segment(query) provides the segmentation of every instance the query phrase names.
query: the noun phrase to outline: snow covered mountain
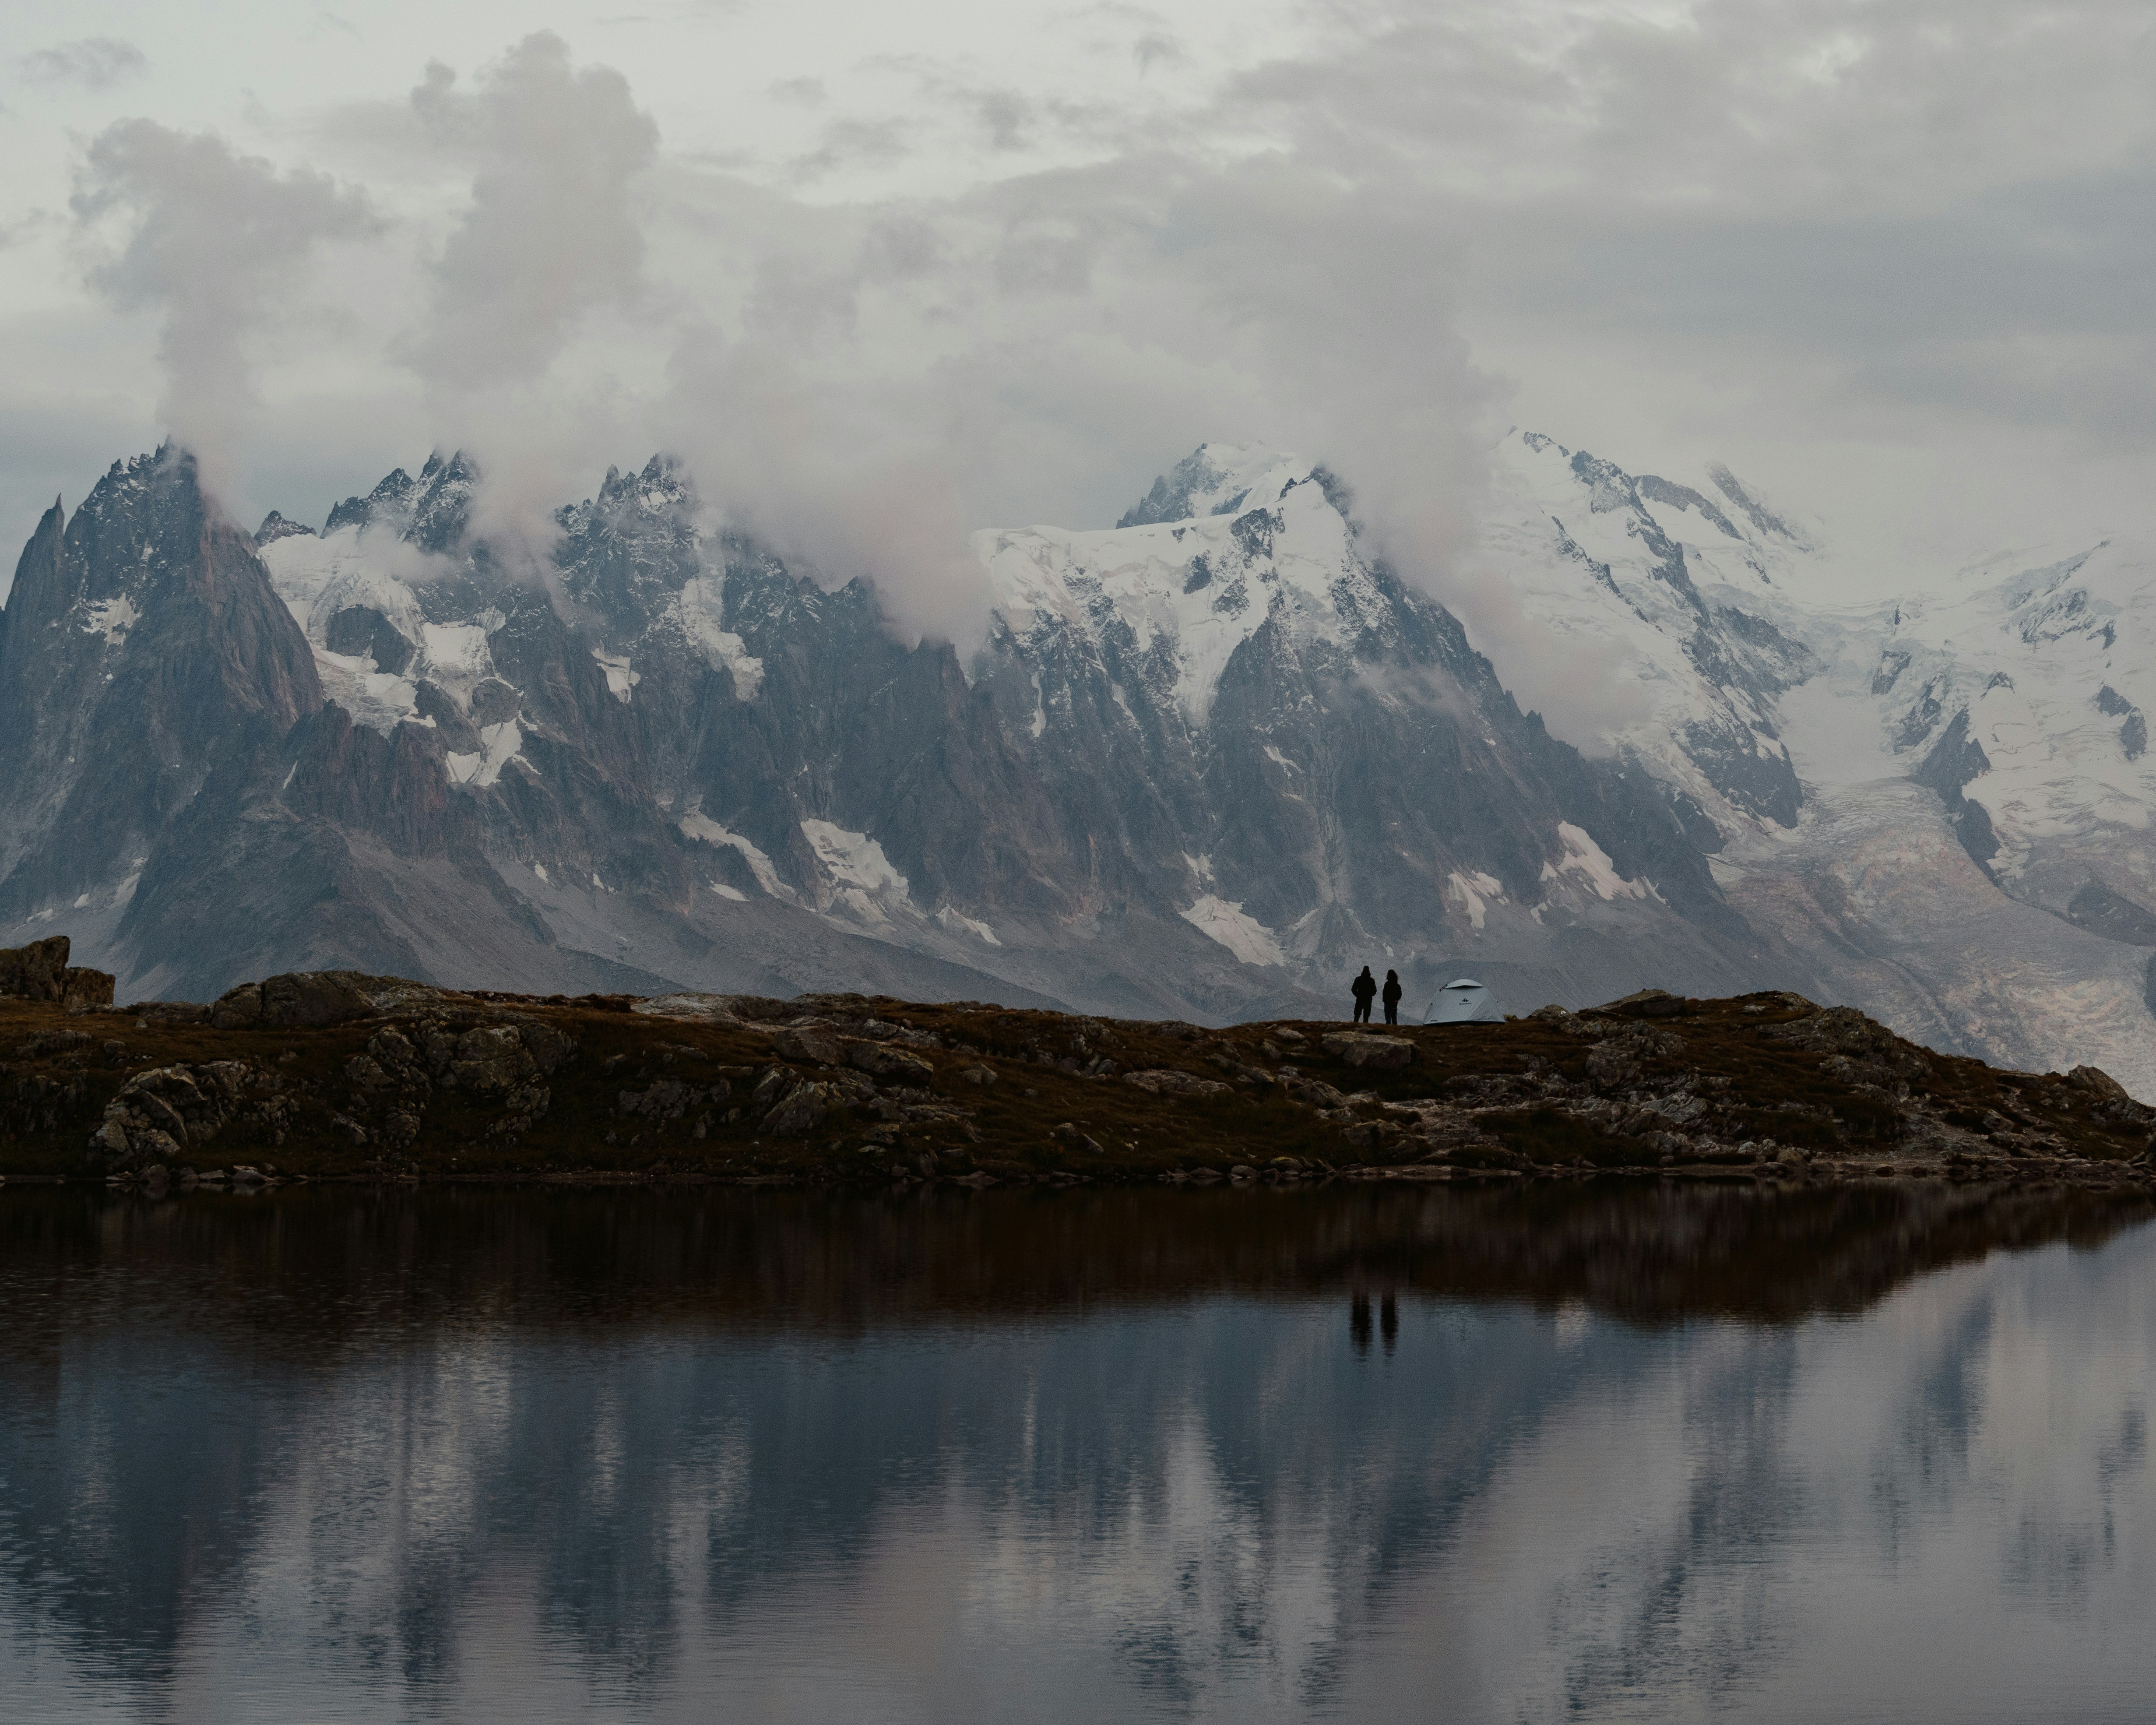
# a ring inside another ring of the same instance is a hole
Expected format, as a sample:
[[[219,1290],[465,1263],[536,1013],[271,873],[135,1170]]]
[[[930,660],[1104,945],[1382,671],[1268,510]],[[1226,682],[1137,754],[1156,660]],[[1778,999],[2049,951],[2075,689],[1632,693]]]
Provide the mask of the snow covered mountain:
[[[115,465],[71,520],[56,506],[30,542],[0,625],[0,939],[64,931],[131,992],[202,995],[270,969],[346,964],[465,985],[568,989],[856,988],[1209,1019],[1332,1009],[1361,963],[1401,969],[1414,1003],[1470,968],[1512,1010],[1657,984],[1699,992],[1782,984],[1854,1002],[1930,1041],[2043,1064],[2092,1059],[2148,1094],[2145,945],[2155,945],[2138,614],[2148,566],[2115,547],[2041,571],[1977,571],[1949,596],[1848,613],[1815,602],[1820,541],[1719,470],[1681,485],[1518,433],[1502,444],[1478,562],[1553,639],[1592,656],[1616,693],[1604,733],[1584,755],[1520,709],[1456,618],[1368,552],[1341,481],[1277,451],[1208,444],[1107,530],[990,530],[976,536],[995,609],[980,653],[899,644],[863,584],[828,591],[706,515],[685,474],[659,458],[560,512],[552,557],[528,567],[467,531],[478,472],[454,455],[336,505],[319,534],[274,513],[251,537],[217,518],[177,450]]]
[[[1615,680],[1637,689],[1636,716],[1607,728],[1603,741],[1675,789],[1728,902],[1809,993],[1853,1003],[1932,1045],[2039,1069],[2093,1061],[2143,1095],[2155,1094],[2156,853],[2148,833],[2156,764],[2148,755],[2144,703],[2156,700],[2156,560],[2147,547],[2103,543],[2057,555],[1997,558],[1941,581],[1917,572],[1904,595],[1851,608],[1818,599],[1828,557],[1815,533],[1770,511],[1724,470],[1702,475],[1700,488],[1624,473],[1591,456],[1517,432],[1502,444],[1481,552],[1539,620],[1561,636],[1612,644],[1624,655]]]

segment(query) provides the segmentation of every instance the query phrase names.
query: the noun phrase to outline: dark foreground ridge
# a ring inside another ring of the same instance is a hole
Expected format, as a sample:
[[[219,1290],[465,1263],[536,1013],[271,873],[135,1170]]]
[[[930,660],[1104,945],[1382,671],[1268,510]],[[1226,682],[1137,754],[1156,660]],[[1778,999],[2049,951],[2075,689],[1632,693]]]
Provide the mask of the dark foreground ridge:
[[[2155,1113],[2094,1067],[2036,1076],[1912,1045],[1857,1013],[1778,993],[1702,1001],[1650,991],[1579,1013],[1548,1007],[1523,1019],[1368,1031],[1314,1022],[1253,1024],[1213,1032],[1183,1023],[1106,1020],[968,1003],[929,1005],[855,995],[530,997],[451,992],[403,980],[333,972],[288,974],[236,988],[213,1004],[101,1005],[83,985],[0,999],[0,1175],[100,1178],[152,1186],[295,1179],[1029,1183],[1634,1177],[1825,1182],[1922,1177],[2148,1187]],[[67,975],[64,952],[43,954],[38,975]]]

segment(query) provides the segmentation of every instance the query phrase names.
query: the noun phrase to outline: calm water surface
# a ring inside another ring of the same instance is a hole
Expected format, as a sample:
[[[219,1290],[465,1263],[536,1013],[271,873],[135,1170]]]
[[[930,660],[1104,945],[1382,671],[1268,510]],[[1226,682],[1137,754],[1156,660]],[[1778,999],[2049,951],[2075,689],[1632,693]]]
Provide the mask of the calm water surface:
[[[0,1191],[0,1716],[11,1721],[1441,1719],[2130,1720],[2156,1707],[2156,1493],[2147,1432],[2156,1348],[2156,1235],[2147,1211],[2068,1194],[1991,1197],[1938,1187],[1922,1194],[1763,1195],[1748,1190],[930,1194],[902,1200],[771,1194],[291,1192],[146,1203],[77,1189]]]

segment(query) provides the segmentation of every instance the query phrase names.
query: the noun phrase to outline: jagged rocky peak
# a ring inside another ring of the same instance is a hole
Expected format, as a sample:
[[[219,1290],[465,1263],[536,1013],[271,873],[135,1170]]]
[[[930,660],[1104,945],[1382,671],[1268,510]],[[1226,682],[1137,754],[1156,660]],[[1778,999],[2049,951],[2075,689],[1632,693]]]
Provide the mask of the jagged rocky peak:
[[[403,536],[423,549],[439,553],[452,550],[464,539],[471,504],[480,475],[476,464],[460,449],[444,459],[439,451],[432,454],[422,471]]]
[[[313,536],[314,530],[303,524],[289,520],[274,508],[266,516],[254,536],[255,544],[259,548],[285,538],[298,536]]]
[[[362,528],[383,521],[401,531],[415,484],[401,466],[383,478],[366,497],[351,496],[331,508],[322,531],[326,536],[347,526]]]
[[[1779,538],[1798,551],[1810,551],[1817,548],[1780,516],[1766,507],[1724,465],[1717,462],[1709,464],[1707,473],[1717,487],[1731,500],[1761,533]]]
[[[594,511],[610,512],[617,518],[638,514],[670,518],[696,511],[698,501],[693,481],[684,465],[674,456],[663,453],[653,454],[641,470],[626,473],[610,465],[596,498],[561,511],[564,517]]]
[[[0,624],[0,906],[30,913],[110,899],[168,823],[187,807],[222,756],[286,728],[322,699],[306,644],[273,591],[251,538],[202,496],[193,457],[169,442],[155,454],[113,465],[69,521],[51,511],[27,550]]]
[[[322,531],[325,537],[344,528],[385,529],[429,551],[444,553],[455,548],[463,538],[480,473],[476,463],[461,449],[446,457],[439,451],[431,454],[415,481],[402,467],[393,470],[365,497],[352,496],[333,507]]]
[[[641,634],[688,585],[707,572],[705,539],[697,525],[701,505],[691,479],[677,459],[664,454],[653,455],[640,472],[609,468],[596,496],[559,510],[554,517],[562,533],[554,555],[569,598],[603,620],[609,639],[619,645]],[[709,611],[716,606],[717,593],[700,589],[690,596],[690,609]]]
[[[1182,459],[1170,472],[1158,478],[1146,497],[1123,515],[1116,525],[1120,529],[1216,515],[1238,515],[1248,510],[1269,506],[1290,484],[1312,475],[1308,464],[1261,445],[1235,445],[1208,442]]]
[[[1640,495],[1649,501],[1664,503],[1680,509],[1694,509],[1707,521],[1731,539],[1742,542],[1743,536],[1720,506],[1697,490],[1650,474],[1639,475],[1636,482]]]

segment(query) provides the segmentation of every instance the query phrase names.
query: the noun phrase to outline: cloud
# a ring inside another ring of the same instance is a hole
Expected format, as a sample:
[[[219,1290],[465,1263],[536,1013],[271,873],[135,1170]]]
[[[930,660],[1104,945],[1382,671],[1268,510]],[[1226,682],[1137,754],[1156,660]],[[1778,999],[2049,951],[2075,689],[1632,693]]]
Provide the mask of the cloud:
[[[378,230],[379,222],[365,197],[316,172],[280,172],[264,160],[239,156],[213,134],[182,134],[143,119],[115,124],[92,141],[84,155],[69,208],[91,257],[89,280],[117,309],[155,311],[161,319],[158,357],[165,374],[159,415],[169,434],[195,453],[212,493],[228,497],[244,430],[258,408],[247,338],[267,322],[318,246],[329,240],[362,238]]]
[[[909,639],[927,636],[973,646],[985,634],[988,595],[984,568],[972,552],[956,454],[934,410],[933,393],[912,379],[837,378],[772,341],[731,341],[714,328],[686,331],[675,354],[663,444],[685,460],[703,490],[735,526],[750,531],[829,587],[858,578],[872,583],[896,629]]]
[[[1187,52],[1178,39],[1165,31],[1148,31],[1137,37],[1132,44],[1132,56],[1142,72],[1150,71],[1156,64],[1173,64],[1187,59]]]
[[[794,158],[788,165],[788,178],[797,185],[809,185],[839,171],[861,166],[886,167],[903,160],[911,151],[909,125],[889,119],[876,121],[845,120],[833,122],[823,129],[817,148]]]
[[[526,38],[464,90],[449,69],[434,63],[410,100],[424,149],[470,169],[470,200],[428,270],[428,307],[397,347],[422,382],[439,439],[472,450],[484,476],[474,505],[472,524],[506,553],[521,548],[534,567],[552,531],[549,519],[599,432],[613,425],[603,397],[552,377],[557,360],[593,319],[634,306],[644,290],[644,237],[634,187],[655,157],[658,131],[619,73],[603,67],[576,68],[562,39],[541,32]]]
[[[23,76],[33,82],[76,84],[92,90],[105,88],[146,70],[149,63],[141,50],[131,42],[110,37],[92,37],[36,51],[24,56],[21,63]]]
[[[745,118],[663,141],[627,80],[539,35],[469,81],[434,68],[410,102],[331,138],[372,151],[413,234],[435,235],[394,352],[443,442],[470,444],[488,474],[488,506],[540,532],[546,509],[604,468],[664,446],[690,458],[706,496],[817,563],[824,580],[874,578],[908,630],[963,634],[980,603],[962,545],[967,527],[1034,521],[1104,524],[1199,440],[1265,441],[1327,463],[1351,484],[1372,542],[1411,580],[1457,608],[1508,680],[1568,734],[1610,676],[1541,642],[1471,561],[1483,442],[1497,408],[1641,470],[1716,454],[1831,516],[1870,485],[1893,507],[1956,522],[1979,510],[2066,511],[2145,461],[2156,428],[2140,378],[2156,348],[2148,279],[2156,226],[2156,42],[2143,4],[2081,0],[2034,10],[2005,0],[1697,0],[1650,9],[1589,0],[1322,1],[1284,36],[1239,23],[1229,56],[1202,15],[1115,5],[1055,13],[1057,62],[912,44],[898,57],[854,40],[744,76]],[[768,100],[812,109],[806,155],[767,147]],[[1899,447],[1933,462],[1917,485],[1873,452]],[[888,79],[880,110],[848,105],[867,75]],[[442,185],[470,188],[443,224]]]
[[[528,37],[464,93],[449,69],[434,63],[411,100],[424,128],[440,151],[475,162],[470,203],[434,264],[430,316],[405,350],[409,362],[446,403],[541,378],[583,318],[599,306],[630,302],[640,288],[644,238],[631,208],[629,184],[654,159],[657,127],[634,104],[625,80],[608,68],[572,69],[567,44],[549,33]]]

